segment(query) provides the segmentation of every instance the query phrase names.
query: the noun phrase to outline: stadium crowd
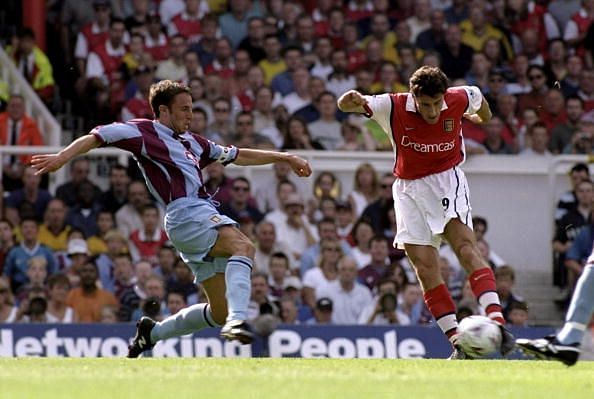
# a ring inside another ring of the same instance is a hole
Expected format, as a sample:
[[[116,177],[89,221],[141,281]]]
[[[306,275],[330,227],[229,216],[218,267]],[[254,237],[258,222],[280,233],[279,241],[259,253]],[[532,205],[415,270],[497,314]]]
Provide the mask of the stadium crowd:
[[[486,125],[463,124],[467,153],[549,157],[555,154],[592,154],[594,137],[594,0],[527,1],[401,0],[334,0],[302,1],[276,0],[48,0],[48,39],[47,55],[39,48],[32,30],[21,26],[6,42],[5,49],[42,100],[56,113],[69,112],[82,118],[85,129],[116,120],[152,117],[147,91],[152,83],[163,78],[183,82],[191,88],[194,106],[191,130],[218,143],[252,148],[369,151],[391,150],[390,139],[373,120],[342,114],[336,107],[336,98],[353,87],[363,93],[404,92],[410,75],[419,65],[439,65],[455,85],[466,84],[479,86],[495,115]],[[178,257],[162,228],[163,209],[152,200],[136,169],[113,164],[109,172],[109,189],[102,191],[88,179],[92,162],[81,158],[70,164],[70,180],[52,192],[27,164],[28,156],[3,157],[4,218],[0,224],[0,322],[99,322],[134,321],[144,314],[158,319],[205,299],[188,268]],[[282,323],[405,325],[432,324],[414,273],[403,252],[392,247],[395,230],[391,173],[382,174],[366,163],[359,166],[353,178],[353,192],[343,192],[339,179],[329,171],[316,171],[314,191],[304,192],[285,164],[275,164],[273,183],[228,177],[220,163],[207,168],[206,186],[221,204],[221,212],[240,222],[241,230],[257,244],[250,319],[271,319]],[[572,192],[562,199],[554,248],[559,255],[557,285],[570,287],[585,258],[566,270],[564,257],[579,230],[588,223],[594,192],[587,173],[577,166]],[[506,319],[512,325],[527,325],[528,306],[514,291],[514,269],[490,249],[485,237],[487,220],[475,216],[475,233],[483,255],[493,267]],[[0,144],[37,145],[44,143],[36,122],[25,114],[24,99],[0,83],[3,111],[0,115]],[[440,251],[441,272],[458,304],[460,317],[481,312],[454,254],[446,245]]]

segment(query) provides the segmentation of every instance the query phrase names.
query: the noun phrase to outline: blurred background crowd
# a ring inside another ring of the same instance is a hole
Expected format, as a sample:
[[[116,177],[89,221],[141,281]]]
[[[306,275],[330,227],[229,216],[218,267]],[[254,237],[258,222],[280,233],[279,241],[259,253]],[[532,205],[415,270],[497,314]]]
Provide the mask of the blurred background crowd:
[[[39,97],[75,137],[100,124],[153,116],[148,102],[149,85],[163,78],[183,82],[191,88],[195,108],[191,130],[217,143],[262,149],[340,151],[391,151],[390,139],[374,121],[338,112],[335,99],[350,88],[369,94],[407,91],[408,76],[421,65],[439,65],[455,85],[467,84],[481,87],[495,117],[485,125],[462,124],[468,154],[515,154],[526,157],[551,157],[556,154],[591,154],[594,146],[594,0],[415,0],[46,0],[45,40],[22,23],[24,10],[21,1],[5,1],[0,11],[2,46]],[[0,228],[0,322],[129,322],[145,314],[158,319],[205,299],[187,266],[179,259],[162,228],[163,210],[150,196],[135,167],[110,162],[106,172],[110,186],[103,191],[89,178],[93,162],[81,158],[69,164],[69,181],[54,189],[27,167],[28,155],[3,156],[3,217]],[[219,163],[207,168],[207,188],[221,204],[221,212],[237,220],[257,245],[250,318],[274,323],[412,325],[433,323],[405,253],[392,247],[395,225],[391,186],[395,178],[366,163],[359,165],[353,177],[353,190],[345,193],[335,173],[316,170],[313,192],[304,192],[286,164],[275,164],[273,181],[260,182],[229,177]],[[572,189],[561,198],[555,219],[558,229],[553,245],[555,284],[564,289],[557,301],[562,308],[592,246],[591,212],[594,193],[587,165],[576,165],[571,172]],[[44,138],[37,123],[25,113],[25,99],[0,80],[0,145],[44,145]],[[475,232],[483,255],[495,271],[498,289],[509,324],[527,325],[528,305],[516,292],[514,268],[490,249],[486,236],[489,221],[475,217]],[[449,246],[440,250],[442,274],[458,304],[460,317],[481,311]]]

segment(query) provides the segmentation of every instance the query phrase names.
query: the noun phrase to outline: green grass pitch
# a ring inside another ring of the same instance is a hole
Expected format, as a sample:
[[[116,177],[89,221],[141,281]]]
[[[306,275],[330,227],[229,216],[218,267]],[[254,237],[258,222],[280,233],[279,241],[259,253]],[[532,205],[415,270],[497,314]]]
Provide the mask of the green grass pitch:
[[[124,398],[147,399],[181,399],[185,398],[206,399],[259,399],[263,398],[286,399],[302,398],[307,399],[368,399],[399,398],[414,399],[433,398],[438,399],[463,398],[482,399],[486,398],[525,399],[567,399],[594,398],[594,362],[581,362],[570,369],[557,362],[517,361],[378,360],[277,359],[114,359],[21,358],[17,359],[0,359],[0,399],[87,399],[109,399]]]

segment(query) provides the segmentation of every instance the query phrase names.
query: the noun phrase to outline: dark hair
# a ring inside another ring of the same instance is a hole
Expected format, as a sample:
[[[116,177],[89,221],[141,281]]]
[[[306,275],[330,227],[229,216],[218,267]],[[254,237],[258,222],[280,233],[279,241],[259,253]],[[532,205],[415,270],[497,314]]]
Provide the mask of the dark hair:
[[[70,288],[71,284],[68,278],[65,274],[61,273],[55,273],[57,274],[50,275],[47,280],[47,285],[49,289],[51,289],[58,284],[66,286]]]
[[[583,163],[577,163],[571,168],[570,173],[571,174],[575,172],[586,172],[589,176],[589,169],[587,165]]]
[[[281,52],[282,57],[284,58],[288,52],[292,51],[296,51],[300,53],[300,55],[304,55],[304,51],[302,47],[295,45],[288,45],[284,47]]]
[[[584,108],[584,100],[576,94],[572,94],[572,95],[567,96],[565,100],[565,104],[567,105],[567,104],[570,100],[579,102],[582,108]]]
[[[271,261],[273,257],[274,258],[279,258],[284,260],[287,267],[289,267],[289,259],[287,255],[283,252],[279,252],[274,252],[270,257]]]
[[[440,94],[444,94],[448,87],[448,80],[446,75],[438,67],[433,67],[423,66],[414,72],[410,79],[410,90],[416,97],[423,95],[434,97]]]
[[[251,184],[249,180],[246,177],[240,176],[233,179],[233,185],[235,181],[241,181],[247,184],[249,189],[250,187],[251,189]]]
[[[179,295],[179,296],[183,298],[185,304],[186,302],[187,304],[187,297],[186,293],[182,290],[174,288],[172,289],[171,289],[167,292],[166,296],[167,300],[171,294]]]
[[[143,206],[140,213],[143,214],[148,210],[154,210],[158,213],[157,214],[159,213],[159,209],[158,208],[155,204],[149,203]]]
[[[546,124],[543,121],[539,120],[529,127],[527,133],[530,135],[532,135],[535,129],[538,128],[544,128],[547,132],[548,134],[548,128]]]
[[[149,100],[152,110],[156,118],[159,118],[160,114],[159,108],[162,104],[169,108],[174,99],[178,94],[185,93],[191,96],[191,93],[189,87],[170,80],[163,80],[150,86]]]
[[[115,24],[120,23],[124,25],[125,27],[125,23],[123,19],[122,18],[112,17],[110,20],[109,27],[112,28]]]
[[[472,216],[472,221],[473,225],[481,224],[485,226],[485,234],[488,229],[488,224],[487,220],[483,217],[479,216],[474,216],[473,218]]]

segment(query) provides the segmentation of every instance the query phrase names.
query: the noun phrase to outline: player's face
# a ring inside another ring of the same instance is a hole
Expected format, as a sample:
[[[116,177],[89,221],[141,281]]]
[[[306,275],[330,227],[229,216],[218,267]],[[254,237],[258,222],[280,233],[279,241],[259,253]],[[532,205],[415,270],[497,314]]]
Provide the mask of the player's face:
[[[170,107],[168,109],[169,126],[177,133],[182,133],[188,130],[192,120],[192,98],[190,94],[186,93],[180,93],[174,97]],[[165,120],[165,124],[167,124]]]
[[[430,124],[434,124],[438,122],[441,110],[443,103],[443,94],[439,94],[439,95],[432,97],[426,95],[414,96],[415,100],[417,109],[420,114],[425,121]]]

